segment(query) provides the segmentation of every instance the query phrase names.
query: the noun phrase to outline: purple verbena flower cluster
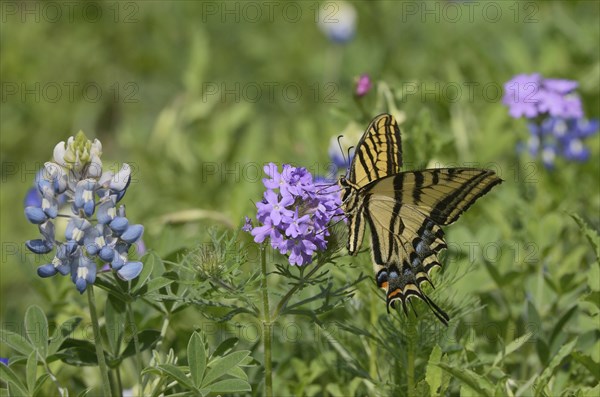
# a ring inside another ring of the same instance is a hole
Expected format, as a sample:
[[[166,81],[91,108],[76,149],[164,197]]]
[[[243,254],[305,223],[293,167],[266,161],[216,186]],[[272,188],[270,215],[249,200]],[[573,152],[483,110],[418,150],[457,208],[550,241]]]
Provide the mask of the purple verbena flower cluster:
[[[124,196],[130,181],[131,168],[125,163],[118,173],[102,170],[101,154],[102,146],[99,140],[89,141],[81,131],[76,137],[70,137],[67,143],[61,142],[54,148],[54,161],[45,163],[44,167],[36,177],[36,191],[30,191],[25,200],[25,215],[30,222],[38,225],[42,238],[26,241],[28,250],[41,255],[49,253],[56,247],[56,254],[51,263],[40,266],[37,270],[39,277],[49,277],[58,274],[65,275],[70,274],[73,282],[80,293],[84,292],[88,285],[95,282],[97,271],[97,261],[108,263],[121,279],[130,280],[138,276],[142,269],[142,262],[128,261],[128,250],[134,244],[140,242],[144,229],[142,225],[131,225],[125,215],[125,207],[116,205]],[[56,240],[54,223],[60,219],[68,220],[63,241]],[[65,203],[71,203],[70,209],[67,213],[59,212]]]
[[[289,256],[290,265],[303,265],[311,263],[315,252],[327,249],[328,224],[342,215],[340,196],[335,186],[327,185],[314,181],[312,175],[304,168],[284,164],[280,173],[278,167],[274,163],[270,163],[263,168],[269,178],[262,179],[266,189],[263,200],[257,204],[257,219],[261,225],[256,227],[252,226],[251,220],[247,217],[243,230],[248,231],[254,236],[254,242],[261,243],[268,237],[272,247]]]
[[[597,132],[599,124],[597,120],[584,120],[583,107],[580,97],[574,92],[579,83],[571,80],[543,78],[540,74],[535,73],[530,75],[522,74],[516,76],[505,84],[503,103],[509,107],[509,114],[515,118],[525,117],[530,120],[528,125],[531,135],[527,144],[528,150],[532,156],[536,156],[540,153],[544,165],[548,168],[553,168],[555,159],[559,155],[568,160],[577,161],[586,161],[589,157],[589,151],[583,144],[583,140]]]

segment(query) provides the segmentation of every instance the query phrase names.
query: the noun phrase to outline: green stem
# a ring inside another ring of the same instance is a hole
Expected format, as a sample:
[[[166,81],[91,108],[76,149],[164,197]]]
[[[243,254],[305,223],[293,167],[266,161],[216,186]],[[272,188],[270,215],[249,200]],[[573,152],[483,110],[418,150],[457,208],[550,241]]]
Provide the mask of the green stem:
[[[96,309],[95,300],[93,289],[93,284],[87,287],[88,294],[89,308],[95,342],[96,351],[99,369],[101,374],[102,386],[104,396],[111,397],[112,393],[108,374],[109,374],[108,368],[106,364],[100,332],[100,328]]]
[[[293,286],[280,301],[276,308],[276,309],[272,317],[273,320],[276,320],[278,318],[281,311],[286,304],[296,291],[304,285],[302,283],[298,283]],[[326,263],[319,261],[307,274],[303,279],[308,279]]]
[[[414,381],[415,373],[415,344],[414,337],[416,333],[415,326],[415,322],[412,318],[408,318],[408,331],[407,340],[408,344],[407,357],[407,379],[408,397],[415,397],[415,379]]]
[[[371,379],[377,379],[377,360],[378,356],[377,347],[377,341],[372,337],[369,341],[370,350],[369,359],[369,372]],[[377,329],[377,325],[379,300],[376,294],[370,294],[370,321],[372,329]]]
[[[261,287],[263,299],[263,332],[264,354],[265,376],[265,395],[268,397],[273,397],[272,378],[272,361],[271,354],[272,332],[269,301],[267,286],[266,254],[266,250],[264,244],[261,248],[261,260],[262,280]]]
[[[135,322],[133,310],[130,303],[128,301],[127,305],[127,309],[130,325],[133,332],[133,338],[134,346],[136,354],[136,368],[138,376],[138,384],[141,391],[142,385],[142,374],[141,376],[142,368],[142,360],[137,329],[135,326]]]

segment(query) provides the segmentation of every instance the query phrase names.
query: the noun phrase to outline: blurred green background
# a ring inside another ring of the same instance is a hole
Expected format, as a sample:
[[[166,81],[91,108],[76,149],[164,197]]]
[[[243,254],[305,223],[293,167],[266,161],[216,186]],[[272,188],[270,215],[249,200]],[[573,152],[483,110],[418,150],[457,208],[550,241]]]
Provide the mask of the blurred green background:
[[[393,1],[353,2],[356,12],[356,32],[345,44],[331,41],[318,25],[318,10],[336,19],[336,3],[320,2],[246,2],[106,2],[88,3],[2,2],[1,61],[2,88],[1,127],[2,188],[1,193],[1,322],[10,324],[21,321],[26,307],[33,303],[44,306],[46,293],[56,285],[72,289],[69,279],[40,280],[34,271],[41,261],[26,252],[23,241],[37,237],[37,229],[23,218],[23,199],[39,166],[50,159],[54,145],[81,130],[102,141],[105,164],[130,163],[134,168],[132,184],[124,200],[130,220],[146,225],[145,244],[163,256],[205,240],[207,227],[239,228],[245,215],[255,215],[254,203],[262,197],[262,164],[291,162],[323,175],[329,163],[327,151],[331,137],[340,134],[352,119],[366,126],[353,97],[355,77],[364,73],[391,86],[398,108],[407,118],[402,125],[405,161],[418,169],[432,162],[495,167],[506,182],[486,197],[455,226],[448,229],[448,240],[466,252],[469,241],[480,244],[474,271],[447,288],[477,297],[487,306],[484,317],[500,322],[520,316],[527,296],[533,296],[543,321],[551,322],[586,281],[595,254],[569,214],[577,214],[596,230],[600,227],[599,140],[597,135],[585,143],[592,151],[590,162],[580,164],[558,161],[555,172],[546,171],[538,160],[516,154],[517,143],[529,137],[525,121],[511,119],[501,101],[501,86],[515,74],[539,72],[545,76],[577,80],[587,117],[600,116],[599,2],[401,2]],[[503,287],[482,264],[488,243],[499,244],[500,256],[491,260]],[[576,334],[600,327],[597,317],[573,323]],[[199,216],[179,222],[172,215],[185,210],[203,210]],[[376,100],[374,91],[361,101],[370,117]],[[557,290],[539,287],[546,276],[559,286]]]

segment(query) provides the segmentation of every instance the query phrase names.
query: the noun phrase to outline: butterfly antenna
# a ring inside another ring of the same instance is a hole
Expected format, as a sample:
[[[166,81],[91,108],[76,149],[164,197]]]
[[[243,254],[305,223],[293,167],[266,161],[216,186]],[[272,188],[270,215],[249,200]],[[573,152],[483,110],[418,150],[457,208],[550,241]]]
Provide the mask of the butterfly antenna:
[[[342,135],[338,135],[337,140],[339,149],[342,154],[343,160],[344,158],[344,163],[348,163],[348,161],[346,157],[344,157],[344,152],[341,143],[341,138],[345,137]]]

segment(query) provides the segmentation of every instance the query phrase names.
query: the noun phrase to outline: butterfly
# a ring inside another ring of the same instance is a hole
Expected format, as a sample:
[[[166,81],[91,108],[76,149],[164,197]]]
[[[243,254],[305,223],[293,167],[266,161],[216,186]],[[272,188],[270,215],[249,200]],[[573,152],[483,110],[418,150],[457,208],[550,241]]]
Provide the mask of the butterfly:
[[[422,287],[424,283],[433,284],[430,279],[431,270],[442,265],[437,257],[441,250],[447,248],[441,227],[453,223],[478,199],[503,181],[493,171],[473,168],[440,168],[401,172],[402,160],[401,134],[394,117],[389,114],[381,114],[373,119],[357,145],[347,176],[341,176],[339,182],[342,192],[342,207],[347,217],[348,236],[347,249],[351,255],[356,255],[360,248],[366,227],[370,229],[372,259],[377,285],[386,291],[387,311],[394,307],[396,301],[400,301],[406,314],[407,302],[414,297],[423,300],[442,323],[448,324],[449,316],[424,293]]]

